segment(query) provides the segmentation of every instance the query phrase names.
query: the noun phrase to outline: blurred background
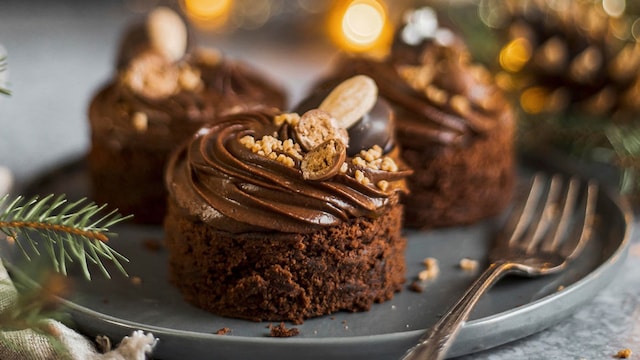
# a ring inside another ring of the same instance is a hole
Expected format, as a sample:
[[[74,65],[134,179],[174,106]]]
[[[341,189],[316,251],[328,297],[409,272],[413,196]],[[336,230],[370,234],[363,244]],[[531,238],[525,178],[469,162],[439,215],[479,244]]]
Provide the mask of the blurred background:
[[[452,26],[463,35],[474,58],[489,67],[501,87],[508,91],[522,118],[528,120],[520,125],[526,134],[532,134],[535,145],[549,145],[579,157],[614,165],[622,170],[621,189],[640,194],[640,128],[636,121],[640,106],[640,0],[345,0],[130,0],[96,1],[70,0],[1,0],[0,6],[0,59],[6,53],[5,71],[0,80],[13,94],[9,97],[0,95],[0,164],[11,168],[20,182],[47,168],[53,168],[65,159],[82,156],[88,145],[87,106],[95,91],[113,75],[116,50],[125,27],[157,6],[169,6],[180,12],[194,30],[198,45],[219,48],[226,56],[247,62],[282,84],[289,92],[290,106],[300,100],[314,81],[328,71],[337,53],[348,52],[383,58],[387,52],[395,32],[410,9],[426,6],[437,8],[441,22]],[[599,112],[580,108],[585,104],[601,104]],[[587,82],[576,81],[574,74],[588,75]]]

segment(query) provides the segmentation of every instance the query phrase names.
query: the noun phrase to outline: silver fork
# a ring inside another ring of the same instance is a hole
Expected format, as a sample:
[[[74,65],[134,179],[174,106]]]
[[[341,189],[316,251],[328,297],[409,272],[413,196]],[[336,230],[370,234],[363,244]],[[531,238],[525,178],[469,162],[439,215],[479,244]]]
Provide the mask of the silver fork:
[[[518,211],[513,211],[495,242],[489,256],[490,265],[468,289],[465,293],[424,336],[420,338],[419,342],[404,355],[403,360],[426,360],[443,359],[457,334],[481,296],[494,284],[505,275],[513,274],[531,277],[555,273],[564,269],[571,260],[578,256],[590,236],[595,214],[598,186],[593,182],[588,182],[585,190],[581,192],[580,180],[572,177],[565,187],[561,175],[554,175],[547,188],[542,174],[537,174],[534,178],[527,199]]]

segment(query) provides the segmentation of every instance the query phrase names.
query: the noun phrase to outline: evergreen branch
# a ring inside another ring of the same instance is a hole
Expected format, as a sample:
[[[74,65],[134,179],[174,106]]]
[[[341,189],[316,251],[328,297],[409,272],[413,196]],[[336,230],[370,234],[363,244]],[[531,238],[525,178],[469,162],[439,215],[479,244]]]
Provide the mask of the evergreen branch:
[[[6,55],[2,55],[1,57],[0,55],[0,73],[4,72],[7,68],[8,66],[7,61],[7,57]],[[0,94],[7,95],[7,96],[11,95],[11,91],[7,89],[2,86],[4,84],[0,83]]]
[[[39,234],[44,243],[45,252],[53,264],[55,270],[63,274],[67,274],[67,262],[79,261],[86,279],[92,278],[86,262],[90,261],[96,265],[106,277],[111,278],[103,263],[103,259],[112,262],[118,270],[127,275],[121,261],[128,262],[127,258],[117,252],[107,245],[110,235],[109,228],[131,217],[121,215],[114,210],[94,220],[105,209],[105,205],[100,206],[92,202],[87,202],[85,198],[74,202],[69,202],[64,195],[57,196],[51,195],[42,198],[34,197],[29,199],[19,196],[9,202],[9,196],[5,195],[0,200],[0,230],[6,235],[8,240],[16,243],[28,260],[30,252],[40,256],[38,242],[32,234]]]
[[[637,197],[640,193],[640,129],[635,127],[627,126],[622,127],[613,125],[606,129],[606,135],[617,157],[616,161],[618,166],[622,169],[620,180],[620,191],[625,194],[632,194]]]

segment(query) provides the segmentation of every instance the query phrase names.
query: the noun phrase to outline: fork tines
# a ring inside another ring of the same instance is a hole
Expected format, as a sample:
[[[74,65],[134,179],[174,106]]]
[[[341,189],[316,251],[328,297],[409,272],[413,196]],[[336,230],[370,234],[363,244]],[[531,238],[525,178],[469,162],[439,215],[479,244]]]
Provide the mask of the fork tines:
[[[560,255],[567,258],[572,258],[578,254],[590,236],[594,220],[598,187],[595,181],[591,180],[582,182],[578,177],[565,178],[560,174],[553,175],[549,181],[544,174],[539,173],[534,176],[531,187],[526,200],[522,204],[520,210],[514,210],[507,221],[503,234],[509,247],[518,247],[527,254],[533,253],[537,250],[550,253],[559,250]]]

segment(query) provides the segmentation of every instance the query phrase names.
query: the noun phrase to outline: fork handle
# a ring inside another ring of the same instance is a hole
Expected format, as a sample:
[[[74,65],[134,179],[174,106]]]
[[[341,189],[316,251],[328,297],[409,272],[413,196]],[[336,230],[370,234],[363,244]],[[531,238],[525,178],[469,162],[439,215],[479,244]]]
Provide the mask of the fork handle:
[[[445,355],[462,326],[468,318],[471,312],[482,295],[503,276],[512,270],[513,263],[503,261],[499,261],[491,264],[471,285],[464,294],[440,319],[426,334],[421,337],[417,345],[407,351],[402,360],[425,360],[444,359]]]

